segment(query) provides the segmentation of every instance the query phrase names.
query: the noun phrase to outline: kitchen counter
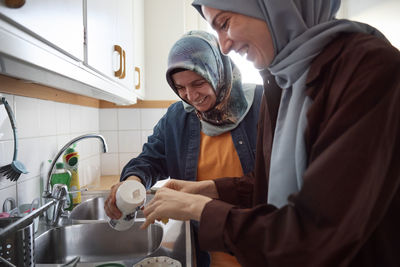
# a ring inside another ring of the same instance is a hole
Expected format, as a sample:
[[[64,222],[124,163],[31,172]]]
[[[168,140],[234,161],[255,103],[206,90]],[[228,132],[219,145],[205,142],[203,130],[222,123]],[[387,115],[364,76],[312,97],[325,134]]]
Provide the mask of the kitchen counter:
[[[111,175],[107,176],[102,176],[96,181],[84,187],[88,188],[89,191],[96,191],[109,190],[112,186],[113,185],[119,182],[119,180],[120,176],[116,175]]]

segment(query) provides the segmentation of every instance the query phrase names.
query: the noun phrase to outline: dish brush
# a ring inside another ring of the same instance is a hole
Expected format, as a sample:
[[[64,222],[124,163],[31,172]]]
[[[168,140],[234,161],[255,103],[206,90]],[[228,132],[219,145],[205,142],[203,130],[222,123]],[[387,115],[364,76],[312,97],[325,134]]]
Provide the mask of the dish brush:
[[[14,115],[7,101],[4,97],[1,98],[1,102],[0,104],[4,104],[6,110],[12,127],[14,140],[14,152],[13,159],[12,163],[4,166],[0,168],[0,175],[4,176],[12,181],[17,181],[21,174],[24,173],[24,174],[28,173],[23,163],[17,160],[17,150],[18,152],[17,145],[18,147],[17,130]]]

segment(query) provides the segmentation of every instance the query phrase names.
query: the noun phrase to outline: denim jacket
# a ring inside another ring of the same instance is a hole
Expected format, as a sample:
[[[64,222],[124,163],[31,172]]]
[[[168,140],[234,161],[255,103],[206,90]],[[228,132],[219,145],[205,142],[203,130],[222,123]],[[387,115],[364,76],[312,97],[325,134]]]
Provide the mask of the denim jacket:
[[[122,181],[128,177],[134,175],[140,177],[146,188],[149,188],[159,180],[165,179],[169,177],[176,179],[195,181],[197,176],[197,168],[200,145],[200,132],[201,128],[199,120],[194,112],[187,113],[184,109],[181,100],[171,105],[164,116],[160,120],[154,128],[152,135],[148,137],[148,142],[144,144],[142,153],[137,157],[129,161],[122,171],[120,179]],[[249,111],[238,127],[231,131],[232,139],[240,160],[244,174],[253,170],[255,158],[257,127],[258,117],[263,90],[262,86],[257,86],[255,92],[253,103]]]

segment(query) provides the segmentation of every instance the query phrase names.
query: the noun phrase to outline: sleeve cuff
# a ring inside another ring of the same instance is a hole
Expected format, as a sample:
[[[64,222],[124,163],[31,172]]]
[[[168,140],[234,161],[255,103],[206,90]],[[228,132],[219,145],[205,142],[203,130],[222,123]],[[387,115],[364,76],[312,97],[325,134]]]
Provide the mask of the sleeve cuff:
[[[214,180],[219,196],[219,199],[223,200],[225,202],[236,204],[238,197],[236,193],[237,191],[236,181],[234,181],[238,178],[219,178]]]
[[[225,224],[230,211],[233,206],[229,204],[222,201],[216,200],[212,200],[206,204],[201,215],[200,221],[199,234],[199,241],[200,247],[204,250],[212,251],[214,250],[223,251],[227,251],[224,240],[223,235],[224,237]]]

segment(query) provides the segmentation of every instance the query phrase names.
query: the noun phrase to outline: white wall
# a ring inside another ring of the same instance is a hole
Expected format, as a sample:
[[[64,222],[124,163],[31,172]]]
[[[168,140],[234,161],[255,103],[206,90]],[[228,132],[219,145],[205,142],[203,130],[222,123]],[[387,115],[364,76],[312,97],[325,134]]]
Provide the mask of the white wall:
[[[145,0],[145,80],[146,100],[174,100],[179,99],[171,89],[166,81],[165,74],[167,67],[167,59],[169,51],[173,44],[188,30],[201,29],[206,29],[206,23],[191,5],[192,0]]]
[[[388,38],[392,45],[400,49],[400,29],[399,31],[400,23],[400,0],[343,0],[341,8],[338,17],[351,19],[369,24],[377,28]]]

